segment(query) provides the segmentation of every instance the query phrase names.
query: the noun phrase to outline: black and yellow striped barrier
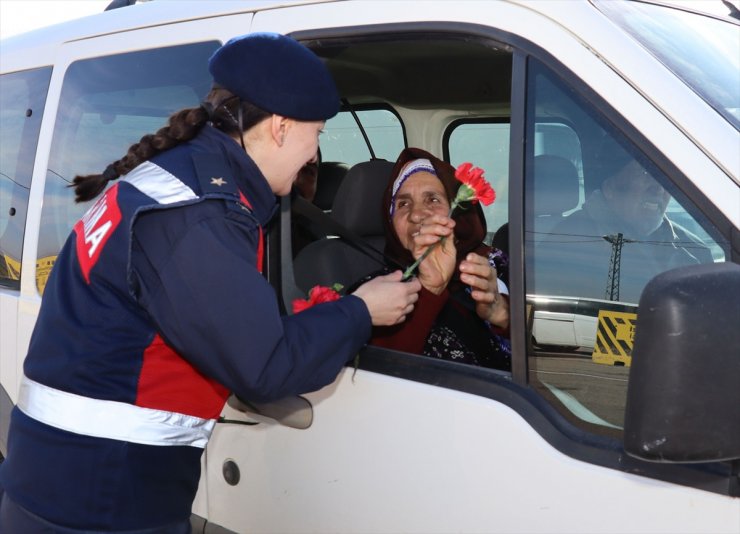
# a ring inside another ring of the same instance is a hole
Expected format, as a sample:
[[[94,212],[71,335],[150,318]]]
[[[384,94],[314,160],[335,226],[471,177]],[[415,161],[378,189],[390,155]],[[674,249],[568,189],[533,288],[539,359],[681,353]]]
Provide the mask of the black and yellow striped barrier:
[[[630,366],[637,314],[633,313],[599,310],[598,325],[594,350],[592,354],[592,360],[596,363],[611,365],[619,365]]]
[[[36,282],[39,294],[43,294],[51,270],[58,256],[54,255],[38,259],[36,263]],[[7,255],[0,253],[0,277],[11,280],[20,280],[21,268],[21,262]]]

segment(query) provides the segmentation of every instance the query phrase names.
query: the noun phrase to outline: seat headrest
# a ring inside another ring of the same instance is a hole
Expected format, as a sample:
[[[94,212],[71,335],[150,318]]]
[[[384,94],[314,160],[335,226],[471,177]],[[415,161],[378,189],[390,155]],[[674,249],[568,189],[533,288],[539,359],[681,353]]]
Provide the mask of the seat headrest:
[[[534,158],[534,189],[536,193],[534,197],[534,216],[547,215],[555,215],[560,216],[566,211],[576,208],[579,202],[579,179],[577,170],[574,164],[562,157],[550,155],[539,155]]]
[[[344,178],[335,196],[332,211],[332,216],[335,220],[360,236],[383,236],[384,232],[381,210],[382,197],[388,183],[394,164],[384,160],[372,160],[359,163],[351,167]]]
[[[345,176],[350,167],[347,164],[339,162],[320,162],[318,170],[317,188],[313,203],[323,210],[331,210],[337,191]]]

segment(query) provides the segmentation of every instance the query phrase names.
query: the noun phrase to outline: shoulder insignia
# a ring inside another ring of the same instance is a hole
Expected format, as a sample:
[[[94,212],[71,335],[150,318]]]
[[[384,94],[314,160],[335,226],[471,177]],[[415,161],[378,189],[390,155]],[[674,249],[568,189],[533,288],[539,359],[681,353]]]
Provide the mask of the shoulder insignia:
[[[230,194],[238,197],[239,193],[235,180],[233,179],[231,170],[228,164],[222,155],[211,153],[193,153],[192,158],[194,165],[197,178],[199,182],[202,194],[216,193],[221,195],[226,194]]]

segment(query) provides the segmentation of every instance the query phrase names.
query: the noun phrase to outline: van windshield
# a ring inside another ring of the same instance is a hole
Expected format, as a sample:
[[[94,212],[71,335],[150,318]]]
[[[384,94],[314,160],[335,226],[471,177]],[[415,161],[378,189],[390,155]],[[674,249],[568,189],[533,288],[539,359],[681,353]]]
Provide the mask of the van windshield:
[[[605,2],[598,2],[598,8],[613,21],[629,33],[737,129],[740,130],[740,24],[734,22],[670,7],[639,2]]]

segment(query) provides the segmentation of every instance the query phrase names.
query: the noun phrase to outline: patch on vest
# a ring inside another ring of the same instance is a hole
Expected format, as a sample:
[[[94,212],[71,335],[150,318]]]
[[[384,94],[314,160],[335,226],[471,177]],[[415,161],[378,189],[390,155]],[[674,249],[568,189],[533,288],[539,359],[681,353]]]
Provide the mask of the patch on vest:
[[[101,197],[95,203],[75,225],[77,255],[84,279],[89,285],[90,281],[90,272],[98,260],[107,241],[121,221],[121,213],[117,203],[118,183],[112,187]]]

